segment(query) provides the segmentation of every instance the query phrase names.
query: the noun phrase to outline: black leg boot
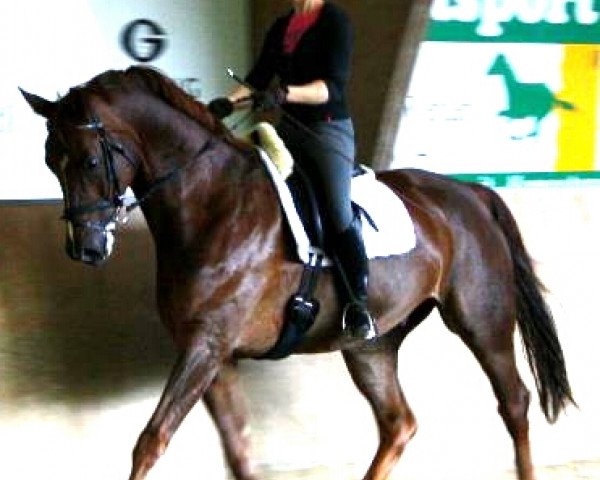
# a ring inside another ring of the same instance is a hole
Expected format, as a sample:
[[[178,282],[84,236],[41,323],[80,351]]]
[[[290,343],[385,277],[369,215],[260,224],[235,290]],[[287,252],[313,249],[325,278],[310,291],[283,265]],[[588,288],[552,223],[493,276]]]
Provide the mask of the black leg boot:
[[[343,329],[345,334],[355,338],[369,340],[378,336],[377,327],[370,314],[367,307],[368,261],[361,233],[361,226],[359,217],[355,217],[351,224],[341,233],[336,236],[336,242],[334,249],[342,282],[342,287],[345,291],[344,297],[346,302],[343,312]]]

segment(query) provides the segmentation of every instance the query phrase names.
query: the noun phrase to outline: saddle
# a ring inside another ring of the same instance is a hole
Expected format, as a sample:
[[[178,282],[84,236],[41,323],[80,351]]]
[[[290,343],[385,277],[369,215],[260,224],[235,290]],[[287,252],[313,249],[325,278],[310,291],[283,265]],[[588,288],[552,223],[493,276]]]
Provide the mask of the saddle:
[[[263,150],[285,180],[286,185],[290,192],[294,207],[306,232],[311,249],[321,249],[325,252],[325,235],[316,195],[306,174],[294,164],[292,156],[272,125],[266,122],[261,122],[256,125],[249,135],[249,139],[257,146]],[[356,203],[352,202],[354,213],[361,216],[367,220],[376,231],[377,227],[367,211]],[[353,174],[353,178],[367,173],[363,167],[356,165]]]

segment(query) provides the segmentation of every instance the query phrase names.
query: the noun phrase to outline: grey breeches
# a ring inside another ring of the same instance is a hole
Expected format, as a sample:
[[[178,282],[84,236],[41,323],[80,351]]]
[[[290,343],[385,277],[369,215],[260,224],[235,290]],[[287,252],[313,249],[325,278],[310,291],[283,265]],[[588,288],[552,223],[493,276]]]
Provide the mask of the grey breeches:
[[[355,159],[355,145],[353,125],[351,119],[317,122],[306,126],[314,133],[310,133],[283,117],[276,129],[289,149],[296,163],[308,176],[316,192],[321,213],[325,220],[325,224],[335,231],[331,233],[340,233],[346,229],[353,219],[350,195],[350,185]]]

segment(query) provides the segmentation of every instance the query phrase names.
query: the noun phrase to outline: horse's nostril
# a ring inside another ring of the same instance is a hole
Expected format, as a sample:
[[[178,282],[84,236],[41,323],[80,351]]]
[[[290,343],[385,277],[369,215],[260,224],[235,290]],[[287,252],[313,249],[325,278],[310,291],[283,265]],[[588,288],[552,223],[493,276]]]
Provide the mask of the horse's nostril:
[[[80,260],[87,264],[93,265],[97,265],[104,260],[104,255],[94,249],[84,248],[81,252]]]

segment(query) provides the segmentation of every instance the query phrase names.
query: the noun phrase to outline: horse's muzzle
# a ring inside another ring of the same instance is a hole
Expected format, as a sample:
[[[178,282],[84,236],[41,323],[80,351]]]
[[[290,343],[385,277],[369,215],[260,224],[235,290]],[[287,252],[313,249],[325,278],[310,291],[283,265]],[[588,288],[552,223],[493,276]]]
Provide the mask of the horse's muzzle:
[[[97,222],[87,222],[79,224],[73,224],[67,221],[67,227],[66,242],[65,246],[67,255],[73,260],[82,262],[88,265],[98,266],[108,259],[112,252],[114,242],[115,222],[110,222],[105,224]]]

